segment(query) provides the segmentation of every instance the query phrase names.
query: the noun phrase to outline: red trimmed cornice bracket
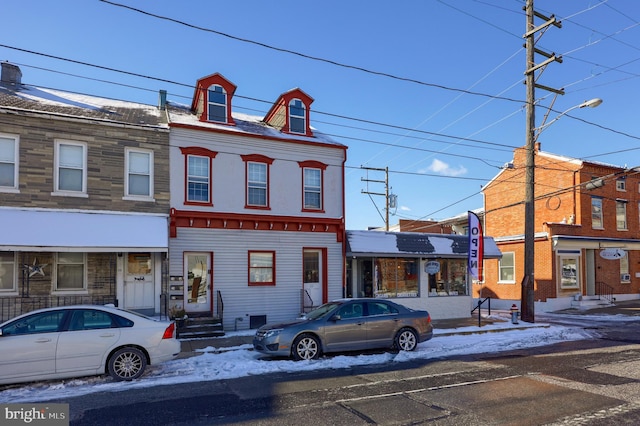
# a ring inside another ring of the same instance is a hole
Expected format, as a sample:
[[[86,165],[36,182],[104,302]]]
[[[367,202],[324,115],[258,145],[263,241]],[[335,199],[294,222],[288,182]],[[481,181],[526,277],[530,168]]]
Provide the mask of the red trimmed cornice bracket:
[[[344,238],[345,227],[343,218],[322,218],[291,216],[258,215],[230,213],[212,213],[208,212],[179,210],[172,208],[170,212],[170,238],[177,238],[178,228],[199,228],[236,230],[234,229],[269,231],[328,233],[336,233],[336,242],[342,242]]]

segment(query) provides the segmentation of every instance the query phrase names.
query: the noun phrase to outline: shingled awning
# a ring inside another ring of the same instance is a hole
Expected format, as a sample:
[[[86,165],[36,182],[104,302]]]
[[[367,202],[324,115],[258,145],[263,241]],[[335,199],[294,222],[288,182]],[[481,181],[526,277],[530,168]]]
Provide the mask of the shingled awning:
[[[468,235],[446,234],[437,234],[398,232],[368,231],[346,231],[347,245],[346,256],[399,257],[445,258],[468,258]],[[484,258],[501,258],[502,254],[491,237],[484,237]]]

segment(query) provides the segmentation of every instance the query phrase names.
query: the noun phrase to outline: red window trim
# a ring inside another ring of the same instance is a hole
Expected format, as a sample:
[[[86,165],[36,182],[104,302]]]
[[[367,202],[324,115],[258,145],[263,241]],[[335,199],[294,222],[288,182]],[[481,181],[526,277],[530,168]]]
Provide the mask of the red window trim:
[[[237,87],[218,72],[209,76],[199,79],[196,86],[197,87],[192,104],[192,111],[201,111],[198,118],[201,122],[235,126],[235,122],[232,116],[232,99]],[[214,85],[222,86],[226,93],[226,113],[227,119],[226,123],[208,120],[208,109],[209,101],[208,96],[209,88]]]
[[[301,169],[301,178],[302,182],[301,189],[302,193],[301,197],[301,201],[302,205],[301,212],[308,212],[325,213],[324,206],[324,173],[328,165],[321,162],[313,160],[299,161],[298,163]],[[311,208],[305,206],[305,193],[304,170],[305,168],[320,169],[321,173],[321,181],[320,204],[321,204],[320,208]]]
[[[267,286],[271,287],[276,286],[276,252],[268,250],[249,250],[247,256],[247,278],[248,286],[253,287],[263,286]],[[272,282],[251,282],[251,266],[250,261],[252,253],[270,253],[272,256]]]
[[[270,166],[275,160],[271,158],[260,154],[250,154],[246,155],[241,155],[242,160],[245,162],[245,208],[249,209],[266,210],[270,210]],[[267,177],[266,200],[266,205],[253,205],[248,203],[248,165],[250,162],[257,163],[262,163],[266,164],[267,169],[266,173]]]
[[[213,206],[213,201],[212,186],[213,186],[212,167],[213,160],[217,155],[219,153],[200,147],[180,147],[181,152],[184,156],[184,205]],[[209,157],[209,202],[203,202],[188,200],[188,160],[189,156]]]

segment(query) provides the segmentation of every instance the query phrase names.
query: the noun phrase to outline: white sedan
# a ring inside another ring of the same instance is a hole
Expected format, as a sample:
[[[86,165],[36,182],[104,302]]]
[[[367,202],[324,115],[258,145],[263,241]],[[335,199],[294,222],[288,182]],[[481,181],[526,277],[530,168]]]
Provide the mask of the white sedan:
[[[180,353],[180,343],[176,338],[175,323],[161,322],[139,314],[110,306],[78,305],[49,308],[30,312],[0,324],[0,384],[14,383],[95,375],[109,374],[116,380],[132,380],[140,377],[147,366],[173,359]]]

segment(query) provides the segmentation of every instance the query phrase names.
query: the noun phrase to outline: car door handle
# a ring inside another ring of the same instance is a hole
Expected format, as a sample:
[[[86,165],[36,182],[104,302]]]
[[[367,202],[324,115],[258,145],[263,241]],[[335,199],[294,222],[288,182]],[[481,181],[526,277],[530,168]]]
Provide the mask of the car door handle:
[[[51,341],[51,339],[49,338],[40,338],[35,340],[36,343],[46,343]]]
[[[101,334],[100,337],[106,337],[104,338],[111,337],[112,337],[116,334],[114,333],[104,333],[106,334]]]

